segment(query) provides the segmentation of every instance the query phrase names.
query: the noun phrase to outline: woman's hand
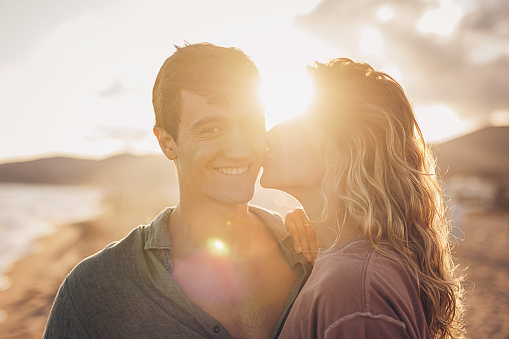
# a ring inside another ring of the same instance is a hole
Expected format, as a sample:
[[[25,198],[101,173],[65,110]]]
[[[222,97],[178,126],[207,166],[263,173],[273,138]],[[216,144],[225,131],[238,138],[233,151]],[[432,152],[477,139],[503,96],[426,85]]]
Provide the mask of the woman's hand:
[[[318,251],[319,245],[313,226],[302,208],[298,208],[286,214],[285,220],[285,224],[293,240],[296,251],[303,254],[310,263],[314,264]]]

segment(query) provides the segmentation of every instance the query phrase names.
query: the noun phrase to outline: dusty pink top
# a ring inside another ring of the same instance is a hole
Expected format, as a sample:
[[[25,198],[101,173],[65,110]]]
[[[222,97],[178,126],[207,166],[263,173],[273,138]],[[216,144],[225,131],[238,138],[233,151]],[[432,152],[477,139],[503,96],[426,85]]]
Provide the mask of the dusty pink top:
[[[311,275],[296,300],[292,308],[279,338],[430,338],[426,320],[415,283],[404,267],[399,262],[377,253],[366,241],[359,239],[354,239],[331,251],[320,251]],[[384,250],[390,251],[386,246]],[[390,252],[396,256],[395,252]]]

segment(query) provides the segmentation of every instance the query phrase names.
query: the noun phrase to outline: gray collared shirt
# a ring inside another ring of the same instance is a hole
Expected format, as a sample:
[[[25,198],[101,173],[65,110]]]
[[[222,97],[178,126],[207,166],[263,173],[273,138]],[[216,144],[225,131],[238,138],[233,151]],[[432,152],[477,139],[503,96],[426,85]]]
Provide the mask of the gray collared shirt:
[[[172,209],[167,208],[157,216],[150,225],[137,227],[125,238],[109,245],[103,250],[82,261],[74,268],[61,285],[53,305],[46,327],[43,338],[232,338],[227,330],[215,319],[190,300],[169,273],[172,269],[171,250],[171,241],[167,225]],[[279,243],[289,265],[296,272],[297,277],[272,337],[276,337],[291,306],[308,275],[307,266],[302,255],[295,253],[291,239],[279,216],[260,208],[250,206],[250,211],[257,215],[270,229]]]

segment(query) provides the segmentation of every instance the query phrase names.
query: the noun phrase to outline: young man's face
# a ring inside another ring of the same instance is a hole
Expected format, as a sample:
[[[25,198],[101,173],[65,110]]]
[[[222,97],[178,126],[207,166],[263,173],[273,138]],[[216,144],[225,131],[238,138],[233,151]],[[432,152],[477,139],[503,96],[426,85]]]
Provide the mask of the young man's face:
[[[236,204],[246,203],[252,198],[254,191],[254,185],[266,152],[266,140],[263,110],[258,98],[252,91],[240,90],[222,96],[214,95],[206,96],[187,90],[182,90],[182,108],[177,140],[175,142],[175,161],[179,178],[181,195],[185,194],[190,198],[211,199],[225,203]]]

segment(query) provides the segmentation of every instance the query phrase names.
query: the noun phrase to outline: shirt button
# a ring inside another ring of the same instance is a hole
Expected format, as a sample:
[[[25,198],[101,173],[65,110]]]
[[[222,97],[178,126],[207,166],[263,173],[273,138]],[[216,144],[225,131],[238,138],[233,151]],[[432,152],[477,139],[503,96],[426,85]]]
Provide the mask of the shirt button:
[[[170,269],[170,265],[169,264],[165,264],[164,266],[166,270],[169,270]]]
[[[213,328],[213,332],[217,334],[220,332],[220,328],[218,326],[214,326]]]

